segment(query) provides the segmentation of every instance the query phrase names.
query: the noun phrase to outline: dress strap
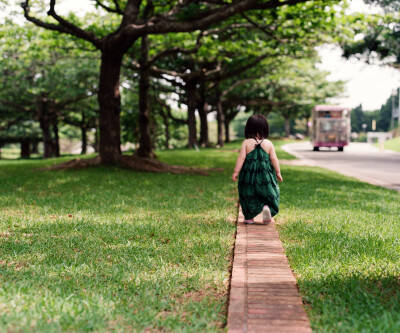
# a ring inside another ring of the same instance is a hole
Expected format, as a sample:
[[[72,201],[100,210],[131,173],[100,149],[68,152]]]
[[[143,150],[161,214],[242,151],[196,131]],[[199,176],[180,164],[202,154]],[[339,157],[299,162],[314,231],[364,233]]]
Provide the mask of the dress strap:
[[[263,139],[259,142],[254,138],[253,138],[256,142],[255,146],[253,147],[261,146],[261,143],[265,140]]]

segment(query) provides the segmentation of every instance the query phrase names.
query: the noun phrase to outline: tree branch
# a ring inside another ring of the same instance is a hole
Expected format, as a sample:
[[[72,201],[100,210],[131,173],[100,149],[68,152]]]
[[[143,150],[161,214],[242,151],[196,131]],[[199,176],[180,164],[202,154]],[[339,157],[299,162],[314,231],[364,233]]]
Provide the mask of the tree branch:
[[[113,0],[115,7],[116,11],[122,14],[123,14],[123,11],[122,11],[118,2],[118,0]]]
[[[226,72],[218,75],[216,78],[212,78],[210,74],[206,75],[205,81],[222,81],[229,78],[237,75],[243,72],[252,67],[270,55],[266,54],[256,58],[255,60],[246,65],[241,66],[231,71]]]
[[[29,15],[30,9],[29,4],[29,0],[24,0],[26,1],[20,4],[24,11],[24,15],[27,20],[33,23],[38,26],[51,30],[69,34],[74,36],[85,40],[93,44],[96,48],[101,48],[101,41],[96,35],[91,32],[82,29],[73,24],[57,15],[55,11],[55,0],[50,0],[50,10],[48,11],[48,15],[53,17],[59,24],[55,24],[43,21]]]
[[[2,99],[0,99],[0,103],[10,106],[11,106],[16,109],[20,111],[27,112],[32,112],[32,109],[23,105],[10,101]]]
[[[310,0],[288,0],[284,1],[276,0],[271,0],[265,3],[259,3],[257,2],[255,6],[250,9],[270,9],[279,7],[287,5],[293,5],[309,1]]]
[[[19,123],[21,121],[25,120],[23,116],[19,116],[21,117],[18,117],[12,120],[10,120],[5,124],[7,125],[3,125],[0,127],[0,131],[5,131],[9,129],[14,125]]]
[[[112,8],[105,5],[99,0],[95,0],[96,4],[107,11],[107,12],[116,13],[122,15],[123,15],[123,13],[120,8],[117,0],[114,0],[115,8]]]
[[[85,99],[92,97],[94,95],[79,95],[75,97],[61,102],[55,102],[55,104],[58,110],[62,110],[63,109],[68,105],[79,101]]]
[[[252,25],[240,23],[240,24],[235,23],[228,26],[221,28],[216,28],[209,30],[203,30],[197,37],[196,44],[193,48],[189,49],[179,48],[181,47],[176,47],[162,51],[150,60],[149,59],[149,64],[152,64],[158,60],[164,57],[178,53],[187,54],[191,54],[196,53],[202,44],[202,37],[212,34],[222,33],[230,29],[236,29],[246,27],[252,27]]]
[[[197,52],[201,45],[201,39],[205,32],[201,32],[197,38],[196,44],[193,48],[189,49],[179,48],[181,47],[176,47],[169,49],[167,49],[154,56],[153,58],[148,61],[150,65],[154,63],[158,60],[164,57],[178,53],[187,54],[192,54]]]
[[[121,23],[120,28],[123,28],[129,24],[136,22],[139,13],[139,9],[141,5],[142,1],[143,0],[128,0],[123,13],[123,19]]]
[[[153,67],[150,67],[150,73],[154,76],[158,78],[160,78],[172,83],[173,84],[182,87],[184,87],[184,85],[180,83],[175,80],[166,78],[166,77],[162,76],[165,75],[182,78],[183,80],[187,77],[191,77],[190,76],[191,73],[181,73],[174,71],[167,70],[161,69],[155,66],[151,66]]]
[[[221,101],[223,101],[227,94],[233,90],[238,86],[245,83],[249,82],[257,78],[252,77],[254,78],[248,78],[236,81],[233,85],[230,86],[221,93],[220,97]]]
[[[179,95],[182,93],[178,90],[174,88],[176,87],[172,85],[170,86],[163,85],[162,83],[156,81],[151,84],[151,87],[154,88],[154,91],[169,93],[175,93]]]
[[[283,40],[277,37],[276,35],[269,31],[265,29],[266,28],[262,26],[257,23],[251,19],[244,13],[242,11],[241,16],[244,18],[251,24],[258,29],[263,32],[268,36],[282,43],[286,43],[287,41],[288,40]]]
[[[158,103],[162,106],[166,108],[167,110],[168,117],[172,119],[174,121],[181,124],[188,124],[188,120],[177,118],[176,118],[172,115],[171,108],[171,107],[156,95],[155,98],[157,102]]]
[[[206,16],[181,22],[171,20],[171,17],[161,16],[156,16],[146,22],[140,22],[140,24],[131,21],[126,25],[121,33],[130,36],[138,37],[144,34],[162,34],[170,32],[187,32],[204,29],[213,24],[221,21],[236,14],[247,10],[258,9],[270,9],[280,7],[286,5],[292,5],[306,2],[311,0],[285,0],[287,1],[271,0],[266,2],[260,3],[256,0],[241,0],[223,6],[211,12]]]

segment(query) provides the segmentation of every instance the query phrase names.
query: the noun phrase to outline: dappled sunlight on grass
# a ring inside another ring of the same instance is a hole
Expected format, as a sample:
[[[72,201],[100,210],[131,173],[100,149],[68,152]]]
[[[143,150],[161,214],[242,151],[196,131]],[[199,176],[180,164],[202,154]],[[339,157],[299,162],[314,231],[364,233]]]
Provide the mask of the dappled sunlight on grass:
[[[106,327],[131,330],[154,329],[183,330],[187,327],[210,331],[219,331],[225,320],[227,283],[234,230],[236,189],[227,172],[211,172],[210,176],[154,174],[114,168],[99,167],[76,171],[31,171],[55,161],[51,160],[19,164],[2,162],[0,169],[5,181],[0,183],[0,245],[2,252],[0,267],[2,282],[0,289],[0,304],[7,304],[7,311],[1,312],[2,324],[17,331],[24,328],[52,331],[69,330],[102,330]],[[219,166],[224,157],[210,152],[201,165],[208,167]],[[171,162],[176,164],[191,161],[183,154]],[[234,160],[227,152],[226,167],[233,168]],[[202,293],[203,297],[193,300],[187,295]]]
[[[374,186],[318,168],[284,167],[285,182],[281,187],[281,211],[278,218],[278,226],[283,243],[291,265],[297,277],[300,290],[304,296],[313,328],[317,331],[359,332],[364,331],[397,331],[400,326],[399,302],[400,296],[398,292],[400,271],[400,217],[399,204],[400,194],[394,191]]]
[[[2,282],[0,289],[0,329],[48,331],[156,330],[175,331],[220,331],[225,322],[226,298],[230,259],[235,229],[237,186],[230,178],[238,153],[230,150],[207,149],[191,150],[178,149],[170,152],[158,152],[160,159],[170,164],[223,168],[223,171],[211,171],[209,176],[156,174],[113,168],[96,167],[77,171],[35,171],[40,167],[58,162],[55,158],[49,161],[0,161],[0,248],[2,252],[0,267]],[[276,220],[291,266],[294,271],[314,329],[318,331],[398,331],[400,320],[399,296],[400,256],[399,193],[360,182],[320,168],[288,166],[282,167],[281,204]]]

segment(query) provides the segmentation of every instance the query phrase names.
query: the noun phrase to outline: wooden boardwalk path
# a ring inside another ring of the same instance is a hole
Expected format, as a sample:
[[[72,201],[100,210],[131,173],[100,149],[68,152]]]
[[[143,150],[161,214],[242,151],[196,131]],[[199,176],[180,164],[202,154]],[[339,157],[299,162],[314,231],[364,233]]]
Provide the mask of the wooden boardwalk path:
[[[296,281],[290,268],[277,232],[274,221],[267,225],[257,224],[247,225],[243,223],[244,218],[240,208],[239,214],[231,283],[228,313],[228,333],[263,332],[282,333],[280,332],[307,333],[312,333],[309,322],[296,286]],[[255,222],[262,222],[261,214],[255,218]]]

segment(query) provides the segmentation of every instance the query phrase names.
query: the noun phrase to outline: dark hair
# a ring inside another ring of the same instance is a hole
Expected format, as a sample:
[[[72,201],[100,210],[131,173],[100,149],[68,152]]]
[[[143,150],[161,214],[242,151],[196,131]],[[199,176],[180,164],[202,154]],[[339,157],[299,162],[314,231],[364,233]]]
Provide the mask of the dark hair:
[[[245,129],[245,136],[248,140],[250,138],[254,138],[258,136],[260,139],[264,139],[268,138],[269,132],[269,127],[267,119],[262,115],[260,114],[258,115],[254,115],[248,118]]]

